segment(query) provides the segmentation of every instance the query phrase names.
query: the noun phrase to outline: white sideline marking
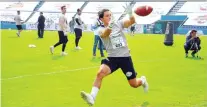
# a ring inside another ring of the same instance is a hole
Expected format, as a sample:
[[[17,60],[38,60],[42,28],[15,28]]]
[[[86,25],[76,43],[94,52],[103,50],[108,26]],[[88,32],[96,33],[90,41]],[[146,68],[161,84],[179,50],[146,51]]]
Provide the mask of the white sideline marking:
[[[85,70],[95,68],[101,67],[99,66],[92,66],[94,67],[90,67],[75,69],[70,70],[58,71],[46,73],[43,73],[31,75],[25,75],[13,77],[2,79],[1,78],[2,82],[4,80],[10,80],[15,79],[28,77],[35,76],[44,75],[48,75],[60,73],[66,72],[77,71]]]
[[[97,68],[101,66],[99,65],[100,66],[95,66],[83,68],[73,69],[69,70],[57,71],[45,73],[41,73],[32,75],[24,75],[12,77],[3,79],[1,77],[2,82],[4,80],[10,80],[22,78],[34,76],[47,75],[55,74],[60,73],[68,72],[75,71],[87,70],[88,69]],[[137,61],[133,61],[134,63],[138,63],[151,62],[164,61],[168,59],[158,59],[156,60],[149,60]]]

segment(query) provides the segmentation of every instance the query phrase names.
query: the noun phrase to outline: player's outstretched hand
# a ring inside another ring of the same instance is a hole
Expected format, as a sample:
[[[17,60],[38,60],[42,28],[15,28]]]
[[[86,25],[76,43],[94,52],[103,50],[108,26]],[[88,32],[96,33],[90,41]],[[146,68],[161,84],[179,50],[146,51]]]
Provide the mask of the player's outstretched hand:
[[[133,13],[132,8],[132,6],[131,5],[126,3],[126,5],[122,7],[125,9],[125,14],[127,14],[131,17]]]

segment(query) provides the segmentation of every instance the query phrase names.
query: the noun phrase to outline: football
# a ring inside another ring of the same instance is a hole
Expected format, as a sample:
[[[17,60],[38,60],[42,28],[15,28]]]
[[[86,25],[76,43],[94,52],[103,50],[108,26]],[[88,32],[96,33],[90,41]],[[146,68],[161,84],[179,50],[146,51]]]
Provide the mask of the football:
[[[134,11],[138,16],[146,16],[150,14],[153,10],[154,9],[150,6],[139,6],[141,7],[137,7]]]

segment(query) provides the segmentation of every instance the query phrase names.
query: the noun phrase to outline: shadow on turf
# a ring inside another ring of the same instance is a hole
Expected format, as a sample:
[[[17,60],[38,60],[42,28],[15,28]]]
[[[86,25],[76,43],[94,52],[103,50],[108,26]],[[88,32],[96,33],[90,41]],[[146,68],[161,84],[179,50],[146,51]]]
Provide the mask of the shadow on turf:
[[[71,52],[78,52],[82,50],[72,49],[71,48]]]
[[[149,104],[150,103],[146,101],[142,103],[141,107],[147,107]]]
[[[197,60],[204,60],[204,58],[191,57],[187,57],[186,59]]]
[[[64,56],[58,55],[53,55],[52,58],[52,60],[58,60],[64,58]]]
[[[92,57],[91,60],[91,62],[100,63],[102,59],[105,59],[102,57]]]
[[[33,38],[36,40],[43,40],[45,38]]]
[[[7,38],[18,38],[20,37],[14,36],[10,36]]]

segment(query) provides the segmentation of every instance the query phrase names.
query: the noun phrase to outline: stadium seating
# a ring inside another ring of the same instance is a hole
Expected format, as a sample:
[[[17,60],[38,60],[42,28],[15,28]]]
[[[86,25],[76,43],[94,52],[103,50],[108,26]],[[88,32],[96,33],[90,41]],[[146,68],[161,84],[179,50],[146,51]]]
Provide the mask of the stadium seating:
[[[44,2],[42,1],[38,2],[0,2],[1,22],[9,21],[7,22],[14,22],[13,18],[16,14],[16,10],[20,10],[21,12],[22,19],[26,21],[26,29],[36,29],[36,25],[35,24],[39,15],[39,11],[44,12],[44,16],[46,17],[46,30],[56,30],[57,28],[57,18],[59,17],[60,7],[61,6],[65,4],[67,8],[67,12],[66,16],[68,17],[69,22],[76,13],[77,8],[83,7],[83,12],[81,16],[86,25],[86,30],[89,30],[91,25],[96,17],[97,13],[97,11],[103,8],[107,8],[111,10],[113,13],[116,20],[121,19],[127,19],[128,17],[129,16],[125,16],[124,11],[125,11],[123,7],[125,4],[129,4],[134,5],[133,9],[138,6],[144,5],[148,5],[153,7],[153,11],[149,16],[143,17],[136,16],[136,21],[139,26],[144,26],[138,28],[145,28],[144,25],[149,25],[153,24],[153,26],[159,26],[161,25],[157,25],[162,19],[161,17],[165,15],[186,15],[188,18],[185,20],[174,23],[174,24],[178,24],[175,29],[175,33],[179,33],[183,34],[183,32],[192,29],[200,29],[204,30],[205,35],[207,22],[207,3],[205,2],[187,2],[183,1],[171,2],[136,2],[132,1],[126,2],[101,2],[103,3],[97,2],[58,2],[60,3],[54,2]],[[163,33],[165,25],[161,24],[162,33]],[[3,28],[7,28],[8,27],[1,27]],[[14,27],[10,27],[8,28],[13,28]],[[162,6],[159,5],[162,4]],[[194,8],[189,8],[192,7]]]

